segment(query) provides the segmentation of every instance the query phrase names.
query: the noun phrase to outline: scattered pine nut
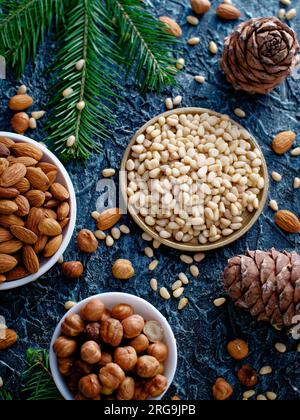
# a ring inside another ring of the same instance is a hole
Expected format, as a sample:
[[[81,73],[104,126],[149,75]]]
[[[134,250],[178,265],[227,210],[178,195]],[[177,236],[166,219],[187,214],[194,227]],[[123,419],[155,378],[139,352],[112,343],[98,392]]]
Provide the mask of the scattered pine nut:
[[[286,17],[287,20],[291,20],[295,18],[297,15],[297,10],[294,8],[291,9],[287,12],[285,17]]]
[[[273,171],[271,175],[273,180],[276,182],[281,182],[282,180],[282,175],[275,171]]]
[[[266,366],[262,367],[259,373],[259,374],[263,376],[272,374],[273,370],[271,366]]]
[[[83,101],[79,101],[81,102],[77,103],[76,107],[78,111],[82,111],[85,107],[85,102]]]
[[[149,267],[148,267],[150,271],[154,271],[157,267],[159,262],[158,260],[154,260],[150,263]]]
[[[269,205],[269,206],[273,211],[277,212],[279,209],[279,208],[278,204],[276,200],[270,200]]]
[[[65,310],[67,310],[67,311],[71,309],[72,308],[77,305],[77,303],[72,301],[67,301],[64,305]]]
[[[171,98],[167,98],[165,102],[165,103],[167,110],[172,110],[173,108],[173,102]]]
[[[177,106],[181,104],[183,99],[182,96],[178,96],[174,98],[173,103],[174,106]]]
[[[172,297],[171,296],[168,290],[164,287],[160,289],[160,295],[163,299],[168,300]]]
[[[93,211],[91,214],[91,217],[95,220],[97,221],[99,219],[100,215],[101,214],[97,211]]]
[[[249,399],[255,396],[256,392],[254,390],[250,390],[245,392],[244,391],[243,398],[244,398],[248,400]]]
[[[215,299],[213,303],[214,303],[214,306],[219,307],[220,307],[226,303],[226,299],[224,298],[217,298],[219,299]]]
[[[200,75],[196,75],[194,79],[196,79],[194,80],[200,84],[204,84],[206,79],[205,78],[204,76]]]
[[[67,147],[71,148],[75,144],[76,140],[75,136],[70,136],[67,140]]]
[[[194,261],[198,263],[202,262],[205,258],[206,255],[203,253],[199,253],[195,254],[193,258],[194,258]]]
[[[209,44],[209,49],[210,53],[214,55],[217,54],[218,50],[217,44],[213,41],[212,40]]]
[[[63,91],[62,95],[64,95],[62,96],[66,98],[73,94],[74,90],[71,88],[67,88]]]
[[[234,111],[235,115],[239,117],[240,118],[245,118],[246,116],[245,110],[244,112],[242,109],[238,108],[237,107]]]
[[[190,271],[193,277],[197,278],[198,277],[199,277],[200,272],[197,266],[193,265],[191,266],[190,267]]]
[[[200,42],[200,38],[198,37],[194,37],[192,38],[191,38],[187,41],[188,45],[193,46],[198,45]]]
[[[182,287],[181,287],[177,289],[173,292],[173,296],[174,298],[178,298],[182,296],[184,292],[184,288]]]
[[[125,225],[121,225],[119,228],[121,232],[122,233],[126,235],[130,234],[130,231],[129,227]]]
[[[181,280],[178,280],[174,282],[172,286],[172,290],[174,291],[182,287],[183,284]]]
[[[30,118],[29,121],[29,125],[30,129],[36,129],[37,127],[37,123],[35,119],[34,118]]]
[[[291,0],[280,0],[280,3],[286,6],[291,5]]]
[[[286,10],[281,8],[278,12],[278,18],[280,19],[284,19],[286,16]]]
[[[189,301],[187,298],[182,298],[179,303],[178,305],[178,309],[181,310],[182,310],[188,305]]]
[[[300,156],[300,147],[298,147],[294,149],[291,151],[291,154],[293,157]]]
[[[185,263],[189,265],[193,263],[193,261],[194,261],[192,257],[184,254],[180,255],[180,260]]]
[[[113,228],[112,228],[111,232],[111,236],[112,236],[114,240],[119,240],[121,236],[121,232],[119,228],[115,227]]]
[[[300,178],[296,177],[294,180],[294,181],[293,185],[295,189],[296,189],[300,188]]]
[[[96,230],[94,234],[97,239],[100,240],[104,240],[106,238],[106,234],[102,231],[100,230]]]
[[[106,238],[105,243],[106,241],[106,246],[108,247],[112,247],[114,244],[114,240],[109,234]]]
[[[178,70],[182,70],[185,66],[185,60],[182,58],[180,58],[177,60],[176,67]]]
[[[27,89],[26,85],[22,84],[24,85],[22,85],[18,88],[17,93],[19,95],[23,95],[27,93]]]
[[[266,397],[269,399],[267,400],[275,401],[278,397],[276,393],[268,391],[266,394]]]
[[[257,400],[259,401],[266,400],[268,399],[263,395],[261,394],[257,396]]]
[[[161,242],[157,240],[153,240],[153,248],[155,249],[159,249],[161,245]]]
[[[142,235],[142,239],[148,242],[151,242],[153,239],[150,235],[144,232]]]
[[[285,344],[281,343],[276,343],[275,345],[275,349],[280,353],[285,353],[287,350],[287,348]]]
[[[115,169],[111,168],[107,168],[103,170],[102,173],[103,177],[108,178],[113,177],[116,173]]]
[[[158,283],[157,279],[154,278],[150,280],[150,285],[152,289],[152,290],[156,292],[158,289]]]
[[[46,112],[42,110],[40,111],[36,111],[32,112],[31,116],[36,120],[38,120],[42,118],[45,114]]]
[[[144,250],[145,255],[149,258],[153,258],[154,254],[153,250],[151,249],[153,248],[148,247],[147,246]]]
[[[85,61],[86,60],[82,59],[77,62],[75,68],[76,66],[76,70],[81,71],[85,65]]]
[[[197,26],[199,23],[199,19],[197,17],[189,15],[188,17],[187,15],[187,22],[193,26]]]
[[[184,285],[188,285],[189,284],[189,280],[185,274],[184,273],[180,273],[179,276],[179,278]]]
[[[58,264],[63,264],[64,260],[64,256],[62,255],[58,260]]]
[[[0,388],[2,388],[4,384],[2,377],[0,375]]]

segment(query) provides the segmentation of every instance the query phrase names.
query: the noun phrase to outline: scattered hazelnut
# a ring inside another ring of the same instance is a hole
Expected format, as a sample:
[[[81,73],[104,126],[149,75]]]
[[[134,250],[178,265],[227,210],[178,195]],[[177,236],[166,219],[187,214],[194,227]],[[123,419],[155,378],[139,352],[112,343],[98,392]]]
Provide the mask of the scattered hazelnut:
[[[89,301],[88,301],[81,311],[81,316],[84,320],[93,322],[100,321],[103,315],[105,309],[104,305],[100,299],[93,299]]]
[[[113,358],[111,354],[107,352],[102,352],[101,358],[99,362],[98,363],[99,366],[102,367],[106,366],[108,364],[113,362]]]
[[[88,339],[94,341],[98,343],[100,343],[101,337],[100,333],[101,325],[100,323],[96,322],[95,322],[87,325],[85,329],[85,333]]]
[[[93,374],[90,374],[80,379],[79,384],[79,389],[81,394],[85,397],[91,399],[91,398],[95,398],[100,395],[102,387],[98,379],[97,375]]]
[[[89,253],[95,253],[98,247],[98,242],[93,233],[87,229],[83,229],[78,233],[77,240],[78,247],[82,252]]]
[[[84,270],[82,263],[78,261],[69,261],[71,262],[66,262],[62,264],[62,272],[65,277],[72,278],[77,278],[81,276],[83,274]]]
[[[65,319],[61,326],[62,331],[66,336],[71,337],[75,337],[82,333],[84,330],[85,326],[83,321],[79,314],[69,314]]]
[[[222,378],[218,378],[216,381],[215,385],[213,387],[213,395],[215,399],[216,400],[220,401],[224,401],[230,398],[230,397],[233,393],[233,389],[230,384],[226,382],[226,380]]]
[[[239,370],[238,375],[238,377],[242,385],[251,388],[258,384],[258,379],[256,370],[249,365],[245,365]]]
[[[143,318],[139,315],[133,315],[129,317],[122,321],[122,324],[124,332],[124,337],[128,339],[134,338],[141,334],[143,330],[145,323]]]
[[[29,126],[29,119],[30,121],[29,115],[24,112],[19,112],[14,115],[11,120],[11,125],[14,132],[18,134],[23,134],[28,130]]]
[[[143,334],[140,334],[140,335],[133,339],[129,344],[131,346],[135,349],[138,354],[141,353],[145,352],[148,349],[149,345],[149,341],[147,337]]]
[[[92,341],[88,341],[82,345],[80,352],[82,360],[89,364],[95,364],[99,362],[101,358],[101,351],[100,347],[96,342]]]
[[[135,383],[134,379],[130,377],[126,377],[119,387],[117,394],[117,400],[132,400],[134,396],[135,392]]]
[[[135,271],[133,267],[131,262],[128,260],[122,259],[118,259],[114,264],[112,268],[112,272],[113,276],[117,279],[123,280],[127,280],[131,278],[135,275]]]
[[[58,358],[58,369],[62,376],[69,376],[71,375],[74,364],[74,359],[70,358]]]
[[[166,377],[161,375],[156,375],[155,377],[148,381],[145,387],[146,391],[148,392],[150,396],[154,398],[158,397],[163,394],[165,390],[166,390],[168,385],[168,381]]]
[[[208,0],[191,0],[191,6],[193,11],[197,14],[202,15],[208,12],[211,7],[211,2]]]
[[[100,380],[103,386],[110,389],[117,389],[124,380],[125,378],[125,374],[123,370],[117,364],[113,363],[110,363],[101,369],[99,374]]]
[[[123,338],[123,328],[122,324],[118,320],[111,318],[110,318],[105,321],[101,323],[101,337],[104,342],[105,343],[110,345],[113,347],[118,347],[120,344]]]
[[[151,356],[155,357],[159,362],[163,362],[167,359],[168,355],[168,348],[165,343],[161,342],[156,342],[158,343],[151,344],[149,348],[148,349],[148,354]]]
[[[145,378],[151,378],[157,375],[158,370],[159,372],[160,366],[158,360],[151,356],[142,356],[138,359],[137,364],[137,372],[140,377]]]
[[[122,321],[130,316],[134,314],[134,310],[130,305],[124,304],[119,304],[113,307],[111,315],[114,318],[119,320]]]
[[[137,360],[137,355],[136,351],[133,347],[129,346],[125,347],[121,347],[117,348],[114,354],[114,362],[120,366],[125,372],[127,371],[131,371],[136,366]]]
[[[231,357],[236,360],[240,360],[244,359],[248,356],[249,352],[249,348],[247,343],[243,340],[240,339],[236,339],[228,344],[227,349]]]
[[[67,358],[74,355],[76,353],[77,349],[77,345],[76,341],[66,337],[62,336],[60,336],[55,342],[53,346],[53,350],[56,354],[58,358]]]

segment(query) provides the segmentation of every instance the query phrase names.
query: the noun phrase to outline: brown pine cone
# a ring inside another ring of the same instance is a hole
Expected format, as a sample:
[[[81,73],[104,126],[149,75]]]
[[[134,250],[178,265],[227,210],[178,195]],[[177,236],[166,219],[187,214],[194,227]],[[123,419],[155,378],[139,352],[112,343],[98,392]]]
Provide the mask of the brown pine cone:
[[[231,298],[235,301],[237,306],[250,311],[250,313],[260,321],[269,321],[275,328],[280,329],[285,326],[289,327],[296,323],[294,316],[300,316],[300,256],[296,253],[279,252],[273,249],[269,252],[257,251],[248,251],[248,255],[237,256],[229,260],[228,265],[224,272],[224,281],[225,287]]]
[[[288,77],[299,61],[298,53],[299,49],[299,44],[295,33],[292,29],[275,17],[261,18],[252,19],[239,25],[232,34],[225,39],[224,51],[221,61],[221,66],[225,73],[229,82],[232,83],[235,89],[242,90],[253,93],[267,94],[280,84]]]

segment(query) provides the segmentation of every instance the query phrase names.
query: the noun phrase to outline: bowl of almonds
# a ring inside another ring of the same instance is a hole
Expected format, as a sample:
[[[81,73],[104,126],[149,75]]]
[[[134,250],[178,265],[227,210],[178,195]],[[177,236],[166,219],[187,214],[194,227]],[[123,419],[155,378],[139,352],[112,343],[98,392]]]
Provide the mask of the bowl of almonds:
[[[182,108],[159,115],[147,123],[135,134],[126,151],[122,162],[121,179],[122,194],[127,203],[130,214],[139,226],[156,240],[170,247],[189,252],[207,251],[227,245],[243,236],[256,222],[263,210],[267,199],[269,183],[267,165],[261,149],[252,135],[243,127],[228,117],[207,109],[197,108]]]
[[[68,174],[61,162],[43,145],[22,135],[0,132],[0,291],[11,289],[22,286],[36,280],[46,273],[60,258],[70,242],[75,227],[76,215],[76,199],[74,189]]]

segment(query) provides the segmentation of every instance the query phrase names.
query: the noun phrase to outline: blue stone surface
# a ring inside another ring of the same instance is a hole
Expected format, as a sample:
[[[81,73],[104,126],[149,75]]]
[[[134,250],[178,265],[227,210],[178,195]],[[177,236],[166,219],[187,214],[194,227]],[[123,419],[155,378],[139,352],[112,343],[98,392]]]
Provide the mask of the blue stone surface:
[[[75,242],[75,235],[65,255],[65,260],[81,259],[85,267],[85,276],[79,280],[69,281],[63,279],[57,265],[46,276],[35,283],[19,289],[0,293],[0,314],[6,318],[7,325],[18,332],[19,341],[12,349],[0,352],[0,375],[15,398],[23,398],[20,392],[20,376],[25,366],[25,352],[28,347],[48,348],[52,334],[57,323],[64,314],[64,303],[69,300],[77,301],[97,293],[112,291],[122,291],[138,295],[155,305],[168,319],[177,338],[179,354],[177,374],[168,394],[168,398],[176,394],[183,399],[207,400],[212,398],[211,388],[217,377],[225,377],[234,386],[234,399],[241,399],[244,389],[235,376],[242,363],[235,362],[227,355],[226,344],[237,337],[245,339],[249,343],[250,354],[246,362],[258,369],[266,365],[273,366],[273,374],[260,379],[256,391],[263,394],[268,390],[276,392],[280,399],[296,400],[300,398],[300,354],[296,352],[298,342],[288,338],[285,332],[276,332],[268,324],[258,323],[248,314],[236,308],[231,302],[218,309],[212,303],[214,299],[224,294],[222,283],[222,272],[229,257],[243,253],[248,249],[268,249],[274,246],[281,250],[300,250],[300,235],[287,235],[274,226],[272,211],[267,206],[259,221],[251,231],[239,241],[223,249],[209,253],[200,266],[200,279],[192,279],[185,292],[191,303],[183,312],[178,313],[176,299],[165,302],[150,289],[149,281],[154,275],[159,281],[159,285],[169,287],[176,279],[179,272],[188,272],[188,267],[179,261],[179,253],[163,247],[154,253],[160,264],[154,274],[148,271],[149,260],[142,252],[146,245],[141,238],[141,232],[127,216],[122,220],[129,225],[132,233],[128,236],[123,236],[111,250],[101,244],[96,254],[85,256],[78,252]],[[300,83],[297,77],[291,77],[268,96],[250,96],[245,93],[235,91],[226,81],[218,65],[224,37],[232,31],[237,22],[222,22],[216,17],[215,9],[219,1],[213,0],[211,11],[201,19],[200,25],[195,28],[186,24],[186,16],[191,13],[188,0],[147,0],[156,16],[167,15],[176,19],[183,27],[183,41],[192,36],[200,36],[201,42],[197,47],[179,46],[177,55],[186,58],[186,68],[178,75],[179,87],[165,90],[162,95],[151,94],[142,97],[130,82],[124,82],[124,98],[118,104],[116,122],[111,139],[106,144],[103,156],[93,156],[87,164],[76,162],[69,165],[68,169],[76,190],[78,206],[77,232],[82,228],[95,229],[94,223],[90,216],[98,197],[95,186],[105,167],[119,168],[123,153],[134,132],[149,119],[165,110],[164,101],[166,96],[181,94],[183,98],[183,105],[204,107],[228,114],[237,119],[233,112],[237,106],[245,110],[247,117],[241,122],[256,137],[262,148],[268,163],[269,171],[276,170],[283,174],[283,182],[279,184],[271,182],[270,197],[277,200],[279,205],[299,213],[300,203],[300,190],[293,190],[293,178],[300,175],[299,158],[292,158],[288,155],[276,156],[270,149],[272,138],[279,131],[290,129],[299,133],[300,119]],[[44,109],[47,103],[51,81],[43,71],[54,58],[55,44],[49,39],[40,49],[37,62],[28,66],[22,80],[29,88],[29,93],[36,99],[35,110]],[[235,0],[235,4],[242,9],[242,19],[276,15],[279,8],[278,0],[265,1],[257,0],[244,1]],[[16,82],[10,74],[8,80],[0,81],[0,129],[10,131],[10,114],[7,110],[8,99],[15,94]],[[114,280],[111,274],[111,263],[120,257],[131,259],[136,269],[136,277],[125,283]],[[36,132],[27,132],[29,136],[41,141],[46,133],[43,127],[43,122],[39,122]],[[210,54],[207,47],[210,40],[217,41],[219,52],[215,57]],[[289,350],[284,354],[279,354],[274,348],[275,342],[284,342]],[[300,12],[290,24],[300,35]],[[194,77],[198,73],[207,77],[204,85],[195,84]],[[293,2],[298,9],[300,2]],[[300,138],[297,134],[297,146]]]

